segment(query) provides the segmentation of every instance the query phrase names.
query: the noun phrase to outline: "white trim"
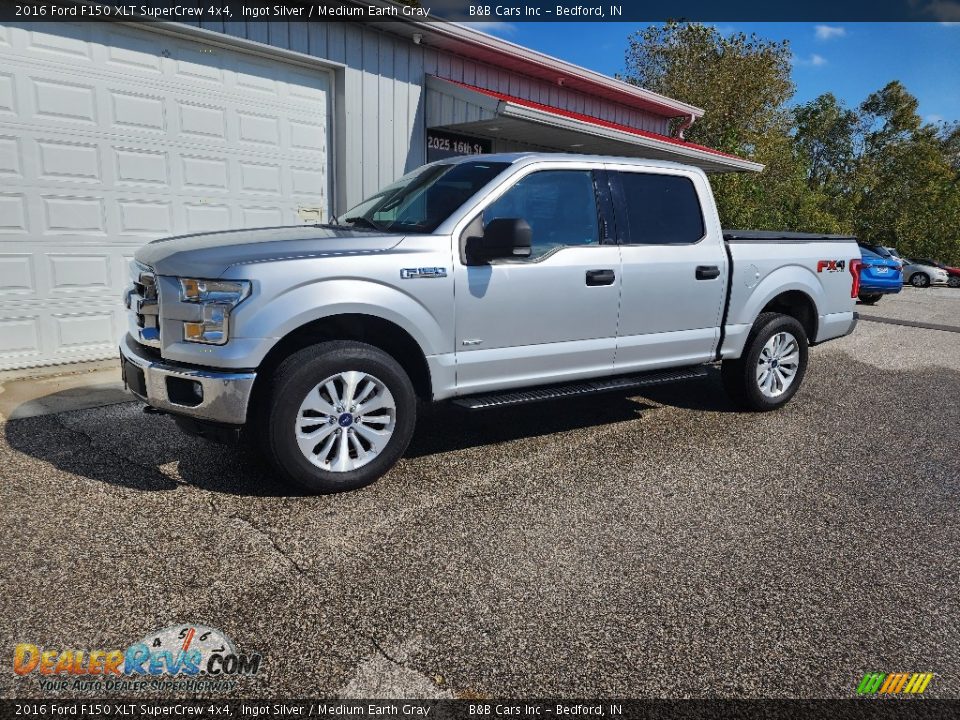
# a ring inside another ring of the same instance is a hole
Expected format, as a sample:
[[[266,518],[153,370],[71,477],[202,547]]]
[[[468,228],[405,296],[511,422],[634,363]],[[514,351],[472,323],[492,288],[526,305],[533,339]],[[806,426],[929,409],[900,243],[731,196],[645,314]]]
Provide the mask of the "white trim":
[[[316,70],[318,65],[323,69],[329,71],[346,69],[345,64],[292,50],[233,35],[228,33],[176,22],[160,21],[145,22],[141,20],[118,23],[141,29],[148,29],[171,35],[180,36],[186,35],[197,37],[210,44],[222,46],[226,49],[238,50],[272,59],[281,59],[289,63]]]
[[[692,116],[697,119],[704,115],[704,109],[616,79],[560,59],[451,21],[419,21],[405,18],[391,21],[388,28],[385,24],[379,26],[395,32],[400,27],[407,26],[424,34],[514,58],[545,71],[609,91],[621,97],[621,103],[640,102],[660,108],[666,117]],[[395,7],[394,3],[383,0],[349,0],[356,5],[382,7]]]

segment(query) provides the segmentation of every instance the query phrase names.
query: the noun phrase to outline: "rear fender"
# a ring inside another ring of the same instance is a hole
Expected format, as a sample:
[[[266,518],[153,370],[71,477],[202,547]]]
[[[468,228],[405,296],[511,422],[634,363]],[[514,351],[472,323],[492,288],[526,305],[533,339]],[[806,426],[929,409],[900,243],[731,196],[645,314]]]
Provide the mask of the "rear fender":
[[[823,315],[823,310],[826,306],[826,294],[816,275],[809,269],[801,265],[788,265],[775,270],[768,275],[752,290],[735,280],[721,354],[722,358],[736,358],[741,355],[749,332],[757,318],[767,305],[781,294],[792,291],[799,291],[811,299],[814,305],[818,321]]]

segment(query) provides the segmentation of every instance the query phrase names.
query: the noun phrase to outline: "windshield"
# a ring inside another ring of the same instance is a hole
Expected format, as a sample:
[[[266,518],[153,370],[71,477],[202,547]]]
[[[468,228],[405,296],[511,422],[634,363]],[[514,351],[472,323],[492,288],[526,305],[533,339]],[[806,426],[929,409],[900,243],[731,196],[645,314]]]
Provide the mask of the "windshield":
[[[341,215],[337,222],[355,227],[390,232],[431,233],[482,187],[508,167],[508,163],[496,162],[469,161],[455,164],[431,164],[413,171]]]

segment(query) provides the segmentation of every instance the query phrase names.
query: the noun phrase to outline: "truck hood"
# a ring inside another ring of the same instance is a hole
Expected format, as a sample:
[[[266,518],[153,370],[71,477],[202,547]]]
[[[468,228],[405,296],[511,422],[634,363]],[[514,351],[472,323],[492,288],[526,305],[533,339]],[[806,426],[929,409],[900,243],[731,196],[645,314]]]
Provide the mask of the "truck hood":
[[[389,250],[402,240],[403,236],[332,226],[298,226],[289,226],[202,233],[158,239],[140,248],[135,255],[137,261],[153,268],[157,274],[184,277],[217,278],[222,276],[230,266],[287,259],[316,257],[325,255],[364,254]]]

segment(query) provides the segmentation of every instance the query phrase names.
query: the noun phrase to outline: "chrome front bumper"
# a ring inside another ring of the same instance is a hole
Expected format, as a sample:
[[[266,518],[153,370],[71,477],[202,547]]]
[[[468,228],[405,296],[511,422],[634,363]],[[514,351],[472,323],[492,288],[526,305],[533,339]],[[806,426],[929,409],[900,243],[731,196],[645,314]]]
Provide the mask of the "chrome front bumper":
[[[152,357],[127,334],[121,342],[120,349],[125,383],[128,390],[153,407],[175,414],[218,423],[241,425],[246,422],[248,405],[256,376],[255,372],[231,372],[174,365]],[[190,393],[195,383],[202,392],[202,397]]]

